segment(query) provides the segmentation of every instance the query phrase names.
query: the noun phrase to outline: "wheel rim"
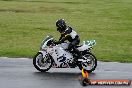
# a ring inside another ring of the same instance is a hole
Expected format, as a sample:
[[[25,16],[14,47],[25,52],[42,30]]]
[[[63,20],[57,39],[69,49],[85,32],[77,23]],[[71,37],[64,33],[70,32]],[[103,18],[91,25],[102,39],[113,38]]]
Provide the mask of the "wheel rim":
[[[86,59],[87,61],[83,63],[83,67],[87,70],[90,70],[94,68],[95,66],[95,60],[94,56],[90,54],[87,54],[82,57],[85,57],[85,61]],[[89,61],[88,62],[88,60],[89,60]]]
[[[44,59],[42,54],[38,54],[38,56],[36,58],[36,64],[38,68],[43,70],[48,69],[51,65],[51,59],[47,56],[49,55],[45,55]]]

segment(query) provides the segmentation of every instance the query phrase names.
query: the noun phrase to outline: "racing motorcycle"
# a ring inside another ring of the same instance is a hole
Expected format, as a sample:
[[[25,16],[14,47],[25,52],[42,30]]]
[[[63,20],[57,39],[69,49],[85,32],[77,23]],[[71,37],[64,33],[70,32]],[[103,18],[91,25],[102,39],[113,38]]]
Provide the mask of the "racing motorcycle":
[[[33,64],[36,69],[42,72],[44,72],[48,71],[51,67],[54,68],[72,68],[79,67],[80,70],[82,70],[82,68],[85,68],[89,73],[95,70],[95,69],[97,65],[97,60],[94,54],[91,53],[91,51],[92,47],[96,44],[95,40],[83,41],[83,44],[79,46],[76,46],[77,49],[81,52],[82,56],[82,58],[77,60],[75,60],[75,59],[77,55],[77,53],[76,55],[73,51],[69,52],[68,50],[68,46],[69,44],[70,43],[66,42],[59,44],[55,44],[55,41],[53,37],[51,36],[47,36],[42,42],[40,46],[40,50],[38,52],[34,57],[33,60]]]

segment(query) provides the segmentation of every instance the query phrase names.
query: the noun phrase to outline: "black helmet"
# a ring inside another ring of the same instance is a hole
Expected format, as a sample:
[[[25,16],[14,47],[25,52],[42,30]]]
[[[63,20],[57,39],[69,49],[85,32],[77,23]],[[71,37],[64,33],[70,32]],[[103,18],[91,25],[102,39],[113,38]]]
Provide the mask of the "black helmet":
[[[64,19],[60,19],[56,21],[56,27],[60,29],[64,29],[65,31],[66,27],[66,21],[65,23]]]

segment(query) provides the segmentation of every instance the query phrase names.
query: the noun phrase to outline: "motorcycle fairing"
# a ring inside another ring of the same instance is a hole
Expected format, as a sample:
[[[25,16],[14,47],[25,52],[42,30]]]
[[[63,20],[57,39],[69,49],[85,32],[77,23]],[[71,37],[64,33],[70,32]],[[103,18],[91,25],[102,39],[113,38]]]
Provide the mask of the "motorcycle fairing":
[[[73,60],[73,56],[68,52],[66,52],[63,48],[58,46],[54,46],[53,48],[47,48],[47,52],[49,52],[49,53],[52,57],[54,59],[54,63],[52,67],[57,68],[68,68],[69,67],[68,63]]]

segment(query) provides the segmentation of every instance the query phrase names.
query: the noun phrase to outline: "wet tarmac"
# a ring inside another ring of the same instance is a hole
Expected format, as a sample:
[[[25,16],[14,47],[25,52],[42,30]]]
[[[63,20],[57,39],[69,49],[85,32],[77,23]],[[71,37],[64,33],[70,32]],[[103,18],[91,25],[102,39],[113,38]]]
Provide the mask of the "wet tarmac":
[[[43,73],[38,71],[34,68],[32,63],[32,59],[22,58],[10,58],[1,57],[0,60],[0,88],[82,88],[84,87],[82,86],[81,86],[78,80],[81,75],[81,71],[77,68],[53,68],[51,69],[47,72]],[[98,65],[95,71],[94,72],[89,74],[89,79],[127,79],[132,80],[132,63],[126,63],[108,62],[98,62]],[[132,88],[132,86],[97,86],[91,85],[83,88],[85,88]]]

